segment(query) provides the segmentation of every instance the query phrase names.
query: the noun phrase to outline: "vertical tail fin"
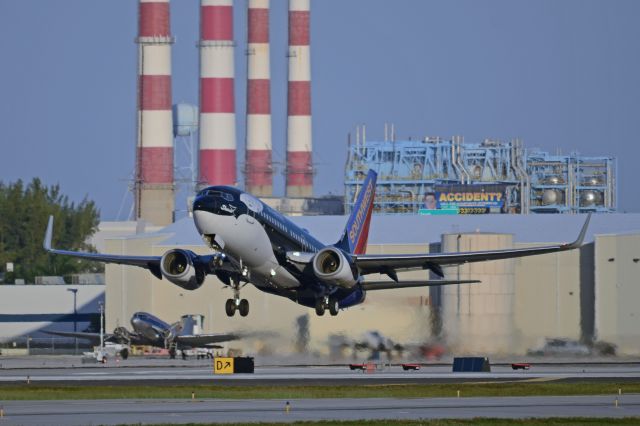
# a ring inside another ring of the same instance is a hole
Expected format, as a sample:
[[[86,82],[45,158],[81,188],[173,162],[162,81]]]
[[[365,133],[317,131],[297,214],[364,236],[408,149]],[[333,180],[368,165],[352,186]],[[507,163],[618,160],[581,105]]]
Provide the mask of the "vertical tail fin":
[[[343,250],[353,254],[363,254],[366,250],[369,228],[373,206],[376,185],[377,173],[370,169],[360,190],[356,201],[341,238],[335,245]]]

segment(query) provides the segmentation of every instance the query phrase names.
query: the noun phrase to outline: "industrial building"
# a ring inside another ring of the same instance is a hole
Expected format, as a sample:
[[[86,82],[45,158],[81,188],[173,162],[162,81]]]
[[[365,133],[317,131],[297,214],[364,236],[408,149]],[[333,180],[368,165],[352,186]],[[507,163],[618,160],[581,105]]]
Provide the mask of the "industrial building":
[[[518,139],[507,142],[486,139],[480,143],[464,143],[461,137],[448,138],[428,137],[417,140],[397,140],[387,135],[384,140],[367,141],[365,128],[357,128],[355,142],[349,144],[345,175],[345,211],[350,212],[358,190],[368,169],[378,172],[375,211],[381,213],[470,214],[487,213],[583,213],[588,212],[609,213],[617,211],[616,159],[608,156],[588,157],[574,153],[563,155],[528,149]],[[435,204],[429,208],[425,203],[429,195],[433,195]],[[495,194],[495,199],[486,199],[488,194]]]
[[[234,62],[235,40],[233,21],[234,0],[200,0],[199,75],[198,107],[182,104],[174,106],[172,115],[171,70],[171,49],[174,39],[170,27],[170,0],[139,0],[138,19],[137,125],[135,178],[131,186],[134,194],[134,218],[162,226],[170,224],[176,219],[175,192],[187,186],[189,191],[210,185],[238,186],[235,84],[236,66]],[[271,202],[277,206],[281,205],[299,215],[305,207],[326,203],[313,198],[311,89],[310,0],[288,0],[287,150],[284,168],[286,200]],[[273,177],[271,126],[271,89],[269,20],[270,0],[248,0],[247,5],[247,118],[245,163],[240,168],[245,178],[245,187],[257,196],[273,198]],[[189,143],[188,174],[178,164],[179,148]],[[336,212],[335,203],[331,201],[329,211]],[[323,212],[315,208],[313,215]]]
[[[637,355],[640,351],[640,332],[637,303],[640,293],[636,278],[640,272],[640,214],[611,214],[593,216],[584,248],[579,250],[503,261],[486,262],[446,269],[446,278],[481,279],[481,284],[368,292],[365,303],[346,310],[337,317],[318,317],[309,309],[282,298],[260,292],[250,285],[242,288],[242,297],[251,300],[252,311],[248,317],[226,317],[223,303],[232,293],[215,276],[209,276],[202,287],[194,291],[184,290],[139,268],[106,265],[107,330],[126,323],[136,310],[147,310],[165,319],[178,318],[185,313],[205,315],[204,331],[267,330],[278,334],[260,343],[234,342],[233,347],[252,354],[291,354],[301,350],[302,339],[308,352],[327,357],[329,353],[328,341],[338,335],[354,338],[368,330],[376,330],[400,343],[444,342],[451,353],[522,354],[541,345],[547,338],[566,338],[590,344],[603,341],[615,345],[620,355]],[[518,247],[573,241],[585,219],[583,215],[467,215],[463,216],[373,215],[367,253],[412,253]],[[177,247],[203,254],[208,252],[190,219],[186,218],[153,233],[106,240],[107,252],[118,254],[162,255],[166,250]],[[337,241],[346,220],[343,216],[304,216],[291,219],[328,244]],[[399,279],[425,279],[427,271],[404,273]]]

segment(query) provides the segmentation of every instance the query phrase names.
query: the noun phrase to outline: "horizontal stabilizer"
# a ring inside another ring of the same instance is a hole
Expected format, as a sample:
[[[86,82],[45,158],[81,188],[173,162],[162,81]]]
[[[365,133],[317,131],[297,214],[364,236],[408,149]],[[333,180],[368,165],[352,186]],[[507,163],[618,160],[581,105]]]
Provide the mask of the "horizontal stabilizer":
[[[406,281],[402,282],[378,281],[367,281],[362,284],[362,288],[367,291],[403,288],[420,287],[426,287],[447,285],[460,284],[467,284],[480,283],[480,280],[428,280],[424,281]]]

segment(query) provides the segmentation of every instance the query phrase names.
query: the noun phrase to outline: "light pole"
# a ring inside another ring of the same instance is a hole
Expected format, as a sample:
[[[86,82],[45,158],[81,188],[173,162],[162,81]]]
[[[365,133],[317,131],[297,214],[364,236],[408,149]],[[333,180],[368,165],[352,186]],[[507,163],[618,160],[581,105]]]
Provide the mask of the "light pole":
[[[77,332],[77,295],[78,289],[76,288],[68,288],[67,291],[69,291],[73,293],[73,305],[74,325],[74,332]],[[78,345],[78,340],[76,336],[75,339],[75,346],[74,355],[77,355]]]
[[[99,301],[98,304],[99,304],[100,318],[100,349],[102,352],[102,350],[104,346],[104,305],[102,301]]]

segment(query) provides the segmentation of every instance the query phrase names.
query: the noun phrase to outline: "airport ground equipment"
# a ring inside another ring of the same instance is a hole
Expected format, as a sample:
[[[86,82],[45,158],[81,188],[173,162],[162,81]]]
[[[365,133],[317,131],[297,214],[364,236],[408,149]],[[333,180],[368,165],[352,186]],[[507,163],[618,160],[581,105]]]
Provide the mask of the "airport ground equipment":
[[[485,357],[455,357],[453,363],[453,372],[489,372],[491,371],[489,358]]]
[[[528,370],[531,368],[531,364],[529,363],[512,363],[511,366],[513,370]]]
[[[401,364],[403,370],[406,371],[414,371],[422,369],[420,364],[410,363],[403,363],[405,364]]]

